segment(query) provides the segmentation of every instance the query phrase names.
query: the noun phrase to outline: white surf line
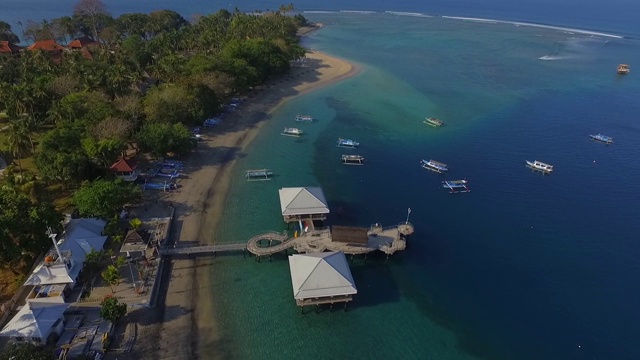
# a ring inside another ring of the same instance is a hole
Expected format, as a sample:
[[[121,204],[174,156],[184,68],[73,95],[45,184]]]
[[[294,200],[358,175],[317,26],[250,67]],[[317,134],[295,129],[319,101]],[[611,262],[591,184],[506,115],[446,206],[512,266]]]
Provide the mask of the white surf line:
[[[575,33],[605,37],[623,39],[623,36],[616,35],[593,31],[578,29],[568,28],[556,26],[531,23],[499,20],[478,18],[467,17],[443,16],[441,17],[444,18],[459,20],[471,21],[487,23],[496,23],[509,24],[519,26],[524,26],[542,28],[550,29],[568,32]]]

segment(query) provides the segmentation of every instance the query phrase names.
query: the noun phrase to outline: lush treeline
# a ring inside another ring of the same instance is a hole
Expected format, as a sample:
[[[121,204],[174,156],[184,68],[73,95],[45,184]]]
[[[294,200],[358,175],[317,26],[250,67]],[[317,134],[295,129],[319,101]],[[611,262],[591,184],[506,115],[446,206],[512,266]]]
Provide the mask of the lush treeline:
[[[82,188],[86,193],[95,179],[108,179],[108,167],[127,151],[133,149],[151,153],[156,157],[187,153],[195,146],[188,128],[217,113],[228,98],[246,91],[288,71],[291,61],[304,56],[304,50],[299,44],[295,31],[307,21],[301,16],[287,16],[281,11],[258,14],[223,11],[188,21],[172,10],[161,10],[146,14],[138,13],[112,18],[100,0],[80,0],[71,16],[22,24],[22,42],[52,39],[63,44],[83,36],[94,38],[98,43],[83,50],[66,50],[60,53],[22,50],[18,55],[0,55],[0,112],[6,119],[0,121],[0,127],[7,127],[1,135],[6,139],[0,146],[16,167],[6,172],[7,184],[13,190],[2,195],[22,193],[31,198],[33,210],[40,206],[33,188],[57,186],[72,190]],[[5,227],[3,222],[0,241],[20,244],[21,233]],[[8,24],[0,22],[0,39],[18,43],[19,37]],[[115,209],[93,209],[89,215],[116,213],[118,204],[110,204]],[[23,160],[33,158],[33,165],[23,174]],[[39,236],[42,249],[48,245],[46,238]],[[31,253],[37,250],[37,246],[24,249]],[[91,203],[83,196],[77,202]],[[13,215],[5,212],[7,224]],[[114,181],[110,186],[126,186]]]

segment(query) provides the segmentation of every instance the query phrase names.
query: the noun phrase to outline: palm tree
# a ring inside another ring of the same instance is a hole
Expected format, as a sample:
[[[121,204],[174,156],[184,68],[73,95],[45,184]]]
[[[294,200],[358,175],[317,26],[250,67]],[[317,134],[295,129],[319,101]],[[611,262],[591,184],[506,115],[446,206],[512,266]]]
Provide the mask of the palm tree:
[[[21,158],[30,154],[33,146],[32,139],[27,127],[25,125],[24,121],[18,120],[13,120],[10,124],[6,141],[9,150],[17,161],[21,176],[22,174]]]

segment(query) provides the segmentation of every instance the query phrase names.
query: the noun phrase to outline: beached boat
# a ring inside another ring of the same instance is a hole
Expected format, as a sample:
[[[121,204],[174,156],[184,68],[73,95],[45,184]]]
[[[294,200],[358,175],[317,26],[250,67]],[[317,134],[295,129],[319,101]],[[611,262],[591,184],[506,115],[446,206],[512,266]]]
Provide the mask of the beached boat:
[[[299,122],[313,122],[314,118],[312,116],[306,115],[302,115],[298,114],[294,119]]]
[[[246,180],[249,181],[258,181],[271,180],[271,176],[273,175],[273,172],[268,169],[254,169],[252,170],[247,170],[245,176]]]
[[[343,164],[348,165],[363,165],[364,157],[359,155],[342,155],[341,159],[342,159]]]
[[[283,133],[282,131],[281,135],[298,137],[303,134],[303,131],[301,129],[295,128],[284,128]]]
[[[428,117],[430,118],[425,118],[424,123],[434,127],[440,127],[445,124],[443,122],[443,121],[433,117]]]
[[[630,73],[630,69],[629,65],[625,64],[619,64],[617,68],[617,73],[621,75],[625,75]]]
[[[428,161],[423,159],[420,163],[423,168],[439,173],[440,173],[448,171],[448,168],[446,164],[434,160],[430,160]]]
[[[535,160],[533,162],[526,160],[527,167],[531,168],[533,170],[539,171],[546,174],[551,173],[553,170],[553,166],[549,164],[545,163]]]
[[[599,133],[600,134],[593,135],[589,135],[592,140],[598,141],[604,143],[608,145],[613,143],[613,138],[608,136],[603,135]]]
[[[339,138],[337,144],[337,146],[341,147],[354,148],[359,146],[359,143],[356,141],[349,139],[345,139]]]
[[[443,181],[442,183],[443,187],[449,189],[451,194],[452,193],[461,193],[470,192],[470,190],[467,185],[467,180],[451,180],[449,181]]]

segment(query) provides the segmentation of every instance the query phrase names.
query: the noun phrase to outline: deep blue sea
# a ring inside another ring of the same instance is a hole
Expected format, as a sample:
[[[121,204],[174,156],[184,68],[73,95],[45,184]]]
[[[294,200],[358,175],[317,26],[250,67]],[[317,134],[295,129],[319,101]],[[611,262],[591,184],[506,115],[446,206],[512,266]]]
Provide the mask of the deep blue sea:
[[[292,298],[288,264],[283,256],[259,263],[237,256],[220,256],[212,268],[215,281],[210,286],[223,338],[201,340],[226,357],[242,359],[306,358],[311,359],[640,359],[639,336],[640,221],[640,122],[640,77],[640,25],[632,17],[640,5],[630,1],[479,1],[341,1],[330,0],[319,4],[304,0],[295,3],[309,19],[329,25],[304,39],[305,46],[352,61],[363,69],[357,76],[286,103],[273,114],[247,152],[240,157],[220,232],[211,235],[219,242],[238,242],[262,231],[284,229],[276,190],[286,186],[322,186],[333,210],[343,207],[343,216],[330,218],[330,224],[366,226],[378,222],[388,226],[405,220],[409,206],[416,230],[406,251],[385,263],[383,258],[355,259],[351,267],[359,292],[349,312],[335,311],[301,315]],[[223,6],[245,10],[278,7],[277,1],[218,3],[106,0],[113,14],[170,7],[184,14],[207,13]],[[3,1],[2,19],[60,16],[70,11],[72,1]],[[245,168],[270,167],[277,175],[271,182],[243,182]],[[443,179],[468,179],[471,193],[450,195],[440,184]],[[438,175],[419,168],[419,160],[432,158],[450,165],[449,175]],[[426,14],[531,22],[574,30],[564,30],[510,23],[470,21]],[[547,177],[527,169],[524,160],[538,160],[554,164],[555,172]],[[343,152],[365,155],[366,166],[342,166],[338,158]],[[362,144],[358,150],[345,151],[334,146],[338,137],[353,138]],[[306,134],[300,139],[279,136],[283,126],[302,126]],[[601,132],[615,139],[611,147],[589,140],[588,135]],[[447,124],[438,130],[421,123],[426,115],[440,118]],[[293,122],[296,113],[307,113],[319,119],[310,125]],[[616,76],[616,65],[623,62],[631,64],[631,75]],[[374,10],[375,12],[336,12],[340,10]],[[409,15],[382,11],[421,13]]]

